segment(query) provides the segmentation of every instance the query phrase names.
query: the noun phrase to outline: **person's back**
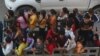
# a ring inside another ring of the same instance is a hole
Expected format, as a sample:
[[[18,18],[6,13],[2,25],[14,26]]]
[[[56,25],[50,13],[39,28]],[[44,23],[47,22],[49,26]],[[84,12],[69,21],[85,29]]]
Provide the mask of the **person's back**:
[[[23,56],[23,52],[27,45],[26,43],[26,39],[22,36],[19,41],[20,43],[18,47],[16,47],[15,52],[17,56]]]
[[[13,43],[11,39],[12,38],[7,37],[9,38],[6,38],[6,42],[5,43],[3,48],[2,46],[2,50],[5,56],[10,55],[11,52],[13,48]]]
[[[35,40],[34,40],[32,32],[31,34],[30,32],[27,39],[27,43],[26,41],[27,45],[28,46],[24,49],[27,51],[27,50],[31,50],[34,45]]]

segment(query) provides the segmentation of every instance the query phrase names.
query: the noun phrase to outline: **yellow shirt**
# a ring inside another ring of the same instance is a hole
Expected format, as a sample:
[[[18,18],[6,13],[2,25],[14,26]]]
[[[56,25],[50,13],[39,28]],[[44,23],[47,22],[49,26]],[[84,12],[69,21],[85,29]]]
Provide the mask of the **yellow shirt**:
[[[46,26],[46,19],[41,20],[43,21],[39,20],[41,21],[39,25],[40,27],[41,28],[45,28]]]
[[[30,29],[34,29],[36,25],[37,21],[37,15],[32,15],[31,17],[30,15],[29,23],[29,27]]]
[[[26,48],[27,44],[25,43],[21,43],[18,48],[18,49],[15,50],[16,54],[19,56],[23,56],[23,50]]]

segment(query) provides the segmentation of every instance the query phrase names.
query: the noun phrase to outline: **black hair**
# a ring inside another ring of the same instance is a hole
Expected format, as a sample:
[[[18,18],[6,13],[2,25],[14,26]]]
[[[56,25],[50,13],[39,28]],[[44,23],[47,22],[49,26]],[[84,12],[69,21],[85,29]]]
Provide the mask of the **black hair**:
[[[67,20],[66,26],[70,28],[71,28],[71,27],[73,23],[70,19],[68,22]]]
[[[20,36],[19,41],[22,42],[26,43],[26,38],[25,40],[24,36]]]
[[[58,13],[53,9],[51,9],[50,12],[52,15],[56,15]]]
[[[98,34],[94,34],[94,36],[95,36],[98,41],[99,39],[99,35]]]
[[[44,19],[46,15],[46,11],[45,10],[41,10],[40,13],[43,17],[43,19]]]
[[[8,43],[9,43],[13,40],[9,37],[8,37],[4,40]]]
[[[35,7],[33,10],[32,8],[32,12],[37,13],[37,11]]]
[[[94,12],[92,8],[91,7],[88,11],[88,13],[92,13],[93,15]]]
[[[65,14],[69,14],[69,10],[65,7],[63,8],[62,9]]]
[[[60,36],[61,35],[65,35],[65,29],[63,28],[62,27],[59,31]]]
[[[8,15],[9,13],[8,18],[10,18],[14,16],[14,12],[12,10],[8,10]]]
[[[73,22],[72,23],[74,22],[72,21],[76,19],[75,14],[71,13],[70,13],[68,17],[69,20]]]
[[[12,10],[8,10],[9,15],[14,16],[14,12]]]
[[[89,14],[88,13],[83,17],[87,19],[91,18]]]
[[[19,16],[22,16],[24,19],[27,24],[27,20],[24,14],[24,10],[20,10],[19,12]]]
[[[78,9],[76,7],[74,10],[73,8],[73,13],[78,13]]]
[[[28,35],[29,37],[33,37],[33,32],[29,32]]]

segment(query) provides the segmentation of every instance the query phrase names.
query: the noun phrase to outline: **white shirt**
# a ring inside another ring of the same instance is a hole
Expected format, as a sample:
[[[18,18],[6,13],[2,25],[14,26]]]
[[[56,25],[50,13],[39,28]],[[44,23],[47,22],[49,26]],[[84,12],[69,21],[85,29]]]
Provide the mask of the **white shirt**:
[[[2,50],[5,56],[7,55],[12,51],[13,47],[13,42],[12,42],[8,44],[7,43],[6,48],[2,48]]]
[[[72,30],[69,30],[65,29],[65,36],[66,36],[70,35],[71,39],[72,40],[69,39],[67,40],[64,46],[65,46],[67,51],[71,50],[71,49],[75,48],[76,44],[75,40],[75,36]],[[67,46],[67,47],[66,48],[66,46]]]
[[[75,37],[75,36],[72,30],[69,30],[65,29],[65,36],[71,35],[70,36],[74,41]]]

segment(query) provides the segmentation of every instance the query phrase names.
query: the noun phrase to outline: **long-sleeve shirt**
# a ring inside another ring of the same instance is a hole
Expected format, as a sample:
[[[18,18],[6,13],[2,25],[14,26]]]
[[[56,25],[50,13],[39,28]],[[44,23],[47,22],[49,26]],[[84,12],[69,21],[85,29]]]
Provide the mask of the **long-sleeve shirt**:
[[[34,39],[32,38],[27,38],[27,42],[28,46],[24,49],[27,50],[29,50],[33,47],[34,43]]]
[[[13,46],[13,42],[12,42],[8,44],[7,43],[6,48],[2,48],[2,50],[5,56],[9,54],[10,54],[11,50],[12,52]]]
[[[16,54],[19,56],[23,56],[23,51],[26,47],[27,46],[26,43],[20,43],[20,44],[18,48],[18,49],[15,50]]]

